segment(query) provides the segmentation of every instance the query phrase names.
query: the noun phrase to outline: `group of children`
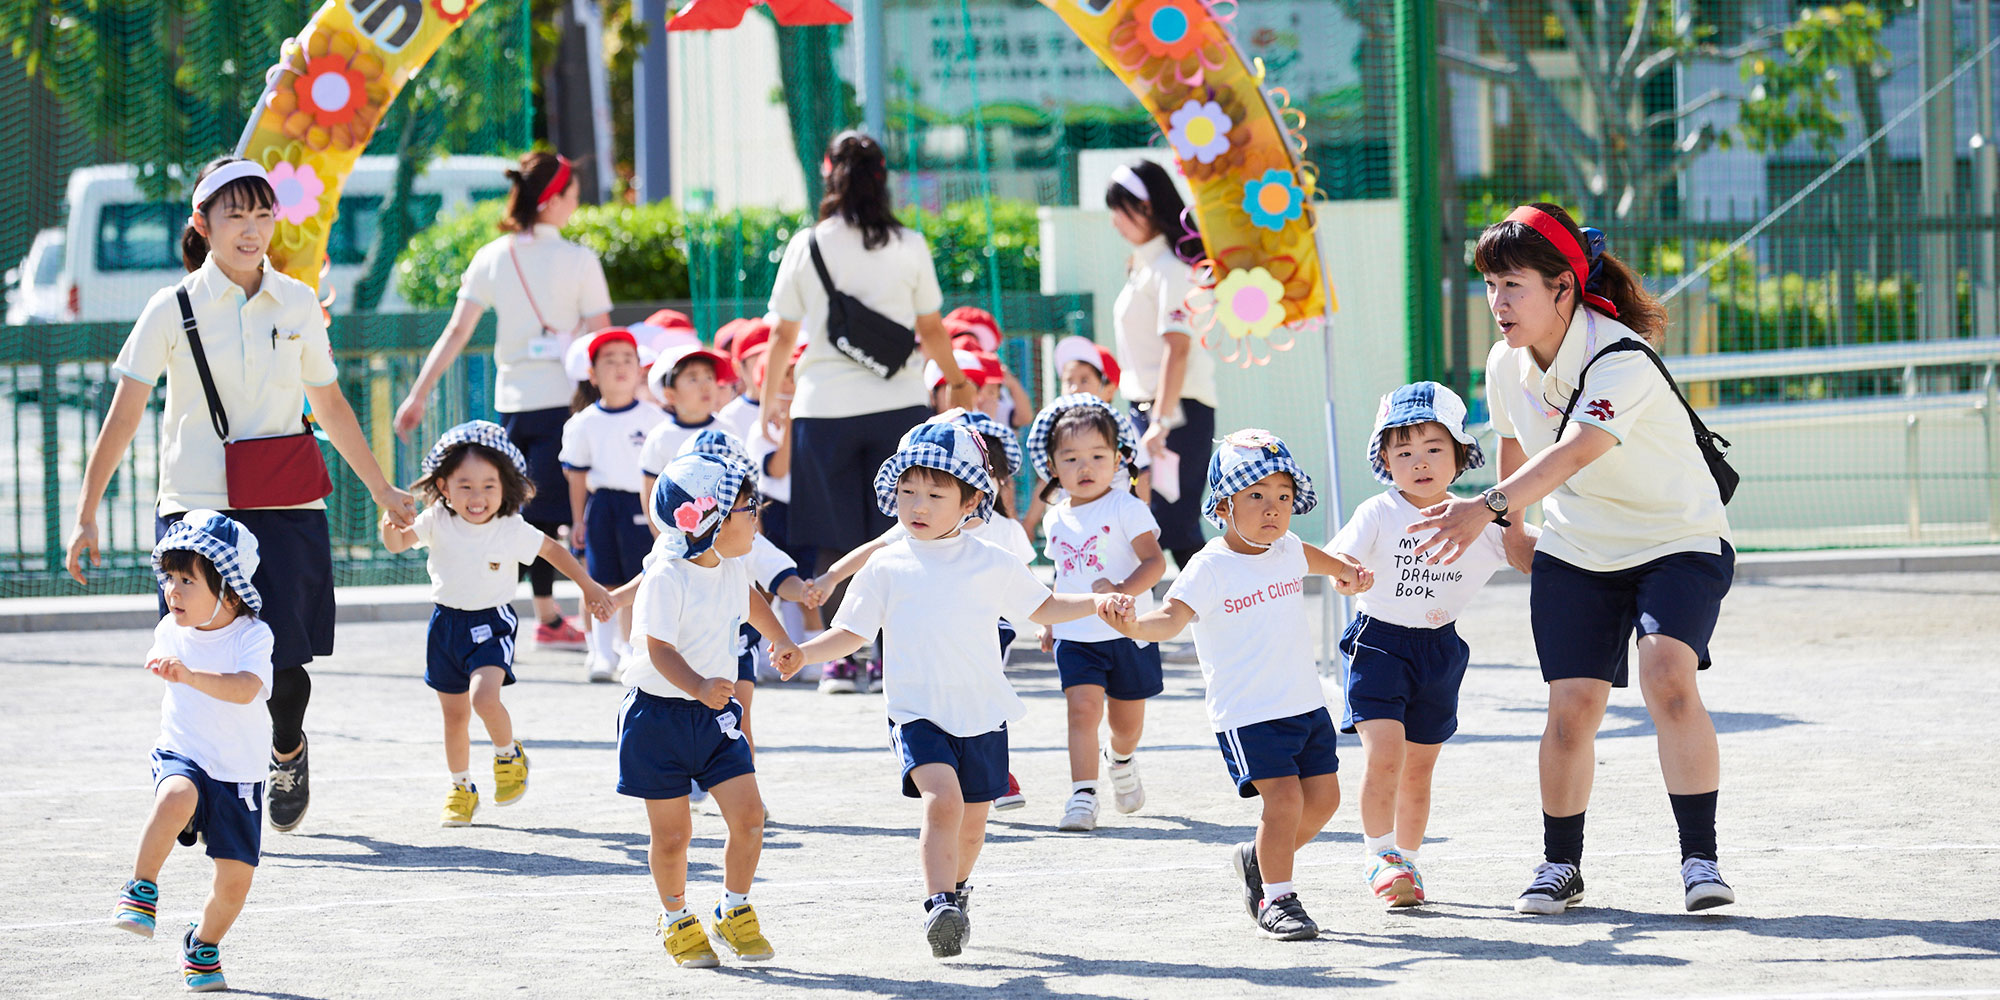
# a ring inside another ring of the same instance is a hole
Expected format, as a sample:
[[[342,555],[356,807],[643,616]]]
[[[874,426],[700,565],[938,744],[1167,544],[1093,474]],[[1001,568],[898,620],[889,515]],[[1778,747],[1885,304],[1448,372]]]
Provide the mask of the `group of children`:
[[[903,795],[921,800],[924,934],[936,957],[959,955],[969,935],[970,878],[990,811],[1024,801],[1008,766],[1009,727],[1026,713],[1003,669],[1011,642],[1031,622],[1055,660],[1066,704],[1071,788],[1058,828],[1094,830],[1104,781],[1119,813],[1144,807],[1137,761],[1148,699],[1164,690],[1159,644],[1192,629],[1211,728],[1238,794],[1263,799],[1256,835],[1231,853],[1248,912],[1265,934],[1290,941],[1318,934],[1293,885],[1293,855],[1326,825],[1339,803],[1337,729],[1358,732],[1367,757],[1360,804],[1374,894],[1394,907],[1426,900],[1417,864],[1438,748],[1455,732],[1457,691],[1468,661],[1452,620],[1505,557],[1498,527],[1445,574],[1418,562],[1408,526],[1482,458],[1457,396],[1432,382],[1401,387],[1384,400],[1368,457],[1388,491],[1365,502],[1328,547],[1303,544],[1289,523],[1316,506],[1312,482],[1281,439],[1258,429],[1228,434],[1210,458],[1203,514],[1218,532],[1153,604],[1166,565],[1146,496],[1148,468],[1131,423],[1113,407],[1116,361],[1079,337],[1057,349],[1064,394],[1035,414],[1009,375],[982,376],[991,348],[962,316],[963,368],[985,390],[980,411],[946,410],[910,430],[873,480],[878,505],[897,525],[812,579],[812,540],[784,537],[787,428],[756,428],[754,394],[718,403],[721,387],[736,381],[782,402],[785,386],[761,386],[767,327],[739,320],[727,354],[645,329],[613,328],[576,341],[570,366],[586,385],[562,442],[575,526],[566,548],[519,517],[533,489],[524,458],[498,425],[476,420],[451,429],[427,453],[418,485],[427,507],[408,529],[382,521],[381,542],[392,551],[426,548],[434,602],[424,679],[439,695],[451,783],[443,824],[468,825],[480,803],[469,765],[469,718],[477,713],[494,745],[492,804],[505,807],[526,794],[530,764],[499,696],[511,673],[518,625],[510,607],[520,566],[542,557],[578,584],[591,617],[590,677],[622,680],[617,791],[645,801],[664,947],[681,967],[718,965],[715,939],[741,961],[773,956],[749,899],[767,815],[757,782],[750,718],[758,646],[777,678],[828,663],[822,687],[881,690]],[[150,937],[157,912],[157,874],[173,843],[204,838],[217,873],[202,921],[185,932],[183,966],[191,990],[222,988],[218,943],[242,905],[257,858],[271,631],[256,619],[256,539],[221,513],[197,510],[165,535],[153,557],[169,605],[146,664],[168,684],[155,766],[156,802],[115,921]],[[1310,638],[1302,579],[1324,574],[1339,593],[1365,595],[1339,647],[1348,659],[1346,712],[1337,726],[1324,695]],[[727,824],[722,895],[704,922],[686,900],[691,799],[709,796]],[[812,612],[843,582],[847,590],[830,622],[779,619],[773,596]],[[1037,484],[1028,518],[1008,516],[1012,479],[1032,469]],[[1038,527],[1055,581],[1040,583],[1025,521]],[[855,658],[873,644],[865,679]],[[1028,424],[1025,461],[1015,430]]]

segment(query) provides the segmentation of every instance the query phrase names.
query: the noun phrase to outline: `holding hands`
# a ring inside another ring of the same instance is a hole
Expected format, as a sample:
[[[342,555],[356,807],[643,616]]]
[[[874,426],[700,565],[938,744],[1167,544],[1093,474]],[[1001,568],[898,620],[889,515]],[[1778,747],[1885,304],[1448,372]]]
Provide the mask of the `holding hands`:
[[[791,680],[804,665],[803,653],[799,646],[787,640],[776,640],[768,648],[772,658],[772,664],[783,680]]]
[[[608,621],[617,610],[620,603],[607,589],[586,576],[583,580],[578,581],[583,593],[583,600],[590,613],[599,621]]]
[[[1116,629],[1131,625],[1135,620],[1135,601],[1129,594],[1100,591],[1096,604],[1096,613],[1099,618]],[[1109,586],[1108,581],[1100,580],[1095,586]]]

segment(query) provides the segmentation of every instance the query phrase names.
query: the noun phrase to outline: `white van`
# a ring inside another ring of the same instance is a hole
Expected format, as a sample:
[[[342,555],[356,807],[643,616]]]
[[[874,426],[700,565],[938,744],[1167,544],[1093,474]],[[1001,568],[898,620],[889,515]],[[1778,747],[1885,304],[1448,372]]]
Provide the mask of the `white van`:
[[[31,323],[57,323],[70,321],[74,318],[71,305],[64,300],[70,286],[63,278],[65,230],[50,227],[37,233],[28,252],[20,263],[6,272],[6,325],[15,326]]]
[[[63,268],[72,288],[67,294],[74,321],[133,321],[154,292],[183,276],[179,241],[189,210],[185,200],[151,201],[139,190],[137,168],[128,163],[83,167],[71,173],[65,197],[67,237]],[[335,313],[349,312],[366,257],[374,240],[380,203],[394,181],[395,157],[365,156],[359,158],[342,191],[339,212],[326,248],[331,267],[327,282],[336,292],[332,308]],[[435,160],[414,181],[416,226],[420,229],[468,202],[505,197],[510,184],[504,174],[516,161],[498,156],[445,156]],[[379,304],[379,311],[406,311],[410,308],[390,283]],[[186,185],[178,179],[170,187],[178,194]]]

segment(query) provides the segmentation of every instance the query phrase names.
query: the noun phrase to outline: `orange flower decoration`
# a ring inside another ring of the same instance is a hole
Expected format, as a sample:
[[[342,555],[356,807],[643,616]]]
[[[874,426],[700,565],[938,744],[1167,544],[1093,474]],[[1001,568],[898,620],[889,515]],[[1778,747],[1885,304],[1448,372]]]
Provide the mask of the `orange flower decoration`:
[[[348,59],[338,55],[325,55],[309,60],[305,74],[293,81],[293,90],[300,108],[312,114],[315,125],[324,128],[348,124],[366,101],[365,83],[361,74],[350,68]]]
[[[281,133],[302,144],[309,153],[335,152],[364,147],[389,99],[388,90],[381,78],[385,69],[381,56],[363,50],[357,38],[343,31],[318,31],[299,42],[287,42],[280,62],[288,79],[272,91],[260,126]]]
[[[456,24],[464,20],[478,4],[478,0],[431,0],[432,9],[449,24]]]
[[[1202,30],[1208,19],[1207,12],[1191,0],[1145,0],[1134,9],[1133,18],[1139,41],[1149,53],[1157,57],[1177,60],[1193,53],[1202,43]]]

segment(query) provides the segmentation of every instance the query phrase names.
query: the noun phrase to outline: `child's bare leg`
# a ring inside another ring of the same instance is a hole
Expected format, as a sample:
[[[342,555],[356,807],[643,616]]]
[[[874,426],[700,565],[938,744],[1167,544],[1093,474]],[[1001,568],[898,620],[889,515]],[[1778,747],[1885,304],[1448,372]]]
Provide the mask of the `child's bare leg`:
[[[240,861],[218,858],[214,862],[214,881],[195,935],[198,940],[211,944],[219,944],[239,915],[245,903],[255,870],[254,866]]]
[[[1106,711],[1110,732],[1109,748],[1113,756],[1128,757],[1136,751],[1143,733],[1146,703],[1143,699],[1135,700],[1106,698]]]
[[[958,855],[967,809],[963,799],[956,770],[945,763],[929,763],[918,766],[910,772],[911,781],[919,791],[924,813],[920,834],[920,853],[927,895],[955,891],[960,866]]]
[[[444,747],[448,771],[454,775],[469,771],[469,724],[473,709],[470,694],[461,693],[457,694],[438,692],[438,697],[443,716]]]
[[[159,783],[152,811],[142,832],[133,870],[133,878],[156,883],[160,870],[175,844],[176,838],[193,816],[199,802],[198,791],[192,782],[182,775],[171,775]]]
[[[1102,685],[1080,684],[1064,688],[1068,719],[1068,751],[1073,782],[1096,781],[1100,770],[1098,729],[1104,715],[1105,695]]]
[[[735,697],[741,706],[738,728],[749,745],[754,756],[755,746],[751,730],[751,710],[755,687],[754,682],[739,680],[734,685]]]
[[[514,740],[511,717],[501,701],[501,690],[505,680],[505,671],[497,666],[483,666],[474,670],[471,679],[469,696],[472,708],[479,716],[496,750],[511,750]]]
[[[1405,772],[1405,727],[1401,721],[1390,719],[1371,719],[1358,722],[1356,726],[1365,755],[1365,766],[1361,783],[1360,804],[1362,833],[1370,838],[1388,835],[1397,830],[1398,798]]]
[[[748,894],[760,859],[763,834],[763,802],[754,774],[744,774],[724,781],[709,789],[728,828],[725,850],[724,886],[727,891],[739,894]]]
[[[692,832],[692,824],[686,795],[668,799],[646,799],[646,806],[650,837],[648,852],[648,864],[663,906],[670,911],[679,908],[686,891],[687,852]]]
[[[962,882],[968,879],[983,848],[986,824],[990,811],[991,802],[965,803],[959,830],[957,881]]]
[[[1303,847],[1312,841],[1331,819],[1339,806],[1340,792],[1337,774],[1329,773],[1299,779],[1302,796],[1299,821],[1296,831],[1295,850]]]
[[[825,626],[824,619],[819,607],[801,607],[801,615],[805,628],[810,632],[824,631]]]
[[[1430,813],[1433,772],[1443,744],[1427,744],[1407,743],[1405,747],[1403,776],[1397,799],[1395,829],[1397,847],[1407,851],[1415,851],[1422,846]]]
[[[1295,775],[1253,781],[1263,803],[1262,812],[1256,833],[1256,857],[1263,881],[1267,884],[1292,881],[1293,872],[1293,855],[1300,844],[1297,838],[1305,802],[1300,778]]]

